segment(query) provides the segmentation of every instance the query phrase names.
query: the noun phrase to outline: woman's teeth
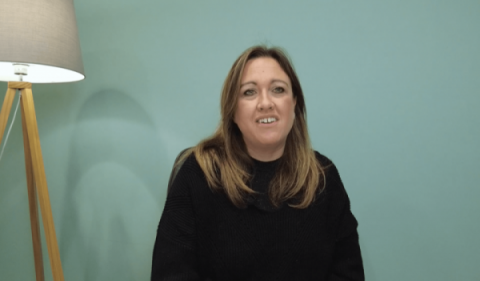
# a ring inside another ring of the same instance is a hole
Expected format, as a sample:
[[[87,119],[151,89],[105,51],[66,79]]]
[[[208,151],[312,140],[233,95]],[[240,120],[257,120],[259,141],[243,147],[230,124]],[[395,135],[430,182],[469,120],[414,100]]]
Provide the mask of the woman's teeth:
[[[277,118],[262,118],[264,119],[259,119],[258,122],[261,123],[271,123],[277,120],[275,119]]]

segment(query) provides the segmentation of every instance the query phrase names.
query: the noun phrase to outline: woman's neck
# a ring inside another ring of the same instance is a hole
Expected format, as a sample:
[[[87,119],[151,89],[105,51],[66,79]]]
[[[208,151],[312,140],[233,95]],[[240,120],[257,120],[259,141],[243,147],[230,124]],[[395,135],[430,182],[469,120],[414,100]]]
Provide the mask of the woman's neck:
[[[268,162],[273,161],[278,159],[283,155],[284,149],[284,145],[277,147],[273,147],[269,146],[267,147],[263,147],[249,148],[247,145],[247,149],[249,156],[259,161],[266,162]]]

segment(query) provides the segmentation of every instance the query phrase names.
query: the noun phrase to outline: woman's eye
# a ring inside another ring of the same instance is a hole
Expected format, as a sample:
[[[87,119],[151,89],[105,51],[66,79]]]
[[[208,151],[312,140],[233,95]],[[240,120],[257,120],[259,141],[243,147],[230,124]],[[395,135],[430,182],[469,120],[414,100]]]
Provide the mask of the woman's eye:
[[[247,96],[251,96],[255,93],[254,90],[250,90],[252,89],[244,91],[243,95]]]
[[[286,90],[282,87],[277,87],[273,89],[273,92],[276,93],[284,93],[285,91]]]

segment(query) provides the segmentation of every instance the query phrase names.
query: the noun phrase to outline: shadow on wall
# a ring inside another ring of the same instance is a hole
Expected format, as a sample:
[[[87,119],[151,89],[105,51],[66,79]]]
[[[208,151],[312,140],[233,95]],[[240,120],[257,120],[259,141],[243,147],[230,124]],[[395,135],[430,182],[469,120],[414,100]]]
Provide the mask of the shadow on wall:
[[[151,119],[142,107],[128,95],[113,89],[94,93],[80,109],[72,136],[67,179],[69,188],[65,194],[60,233],[60,249],[67,279],[72,280],[135,280],[140,277],[134,272],[149,273],[151,254],[159,217],[162,197],[165,192],[160,186],[161,179],[168,177],[168,172],[160,170],[160,164],[165,155]]]

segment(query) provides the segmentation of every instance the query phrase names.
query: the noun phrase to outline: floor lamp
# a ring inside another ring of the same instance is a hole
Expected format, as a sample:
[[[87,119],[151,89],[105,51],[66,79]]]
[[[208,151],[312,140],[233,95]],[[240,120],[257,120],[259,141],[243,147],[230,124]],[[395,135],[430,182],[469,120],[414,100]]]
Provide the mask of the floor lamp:
[[[85,78],[76,22],[73,0],[1,0],[0,7],[3,15],[0,19],[0,81],[8,81],[8,89],[0,113],[0,143],[1,145],[15,95],[20,92],[21,110],[27,184],[32,232],[33,250],[35,265],[36,281],[44,280],[44,276],[37,202],[39,203],[53,279],[57,281],[63,281],[64,279],[49,197],[32,92],[32,83],[59,83],[79,81]]]

